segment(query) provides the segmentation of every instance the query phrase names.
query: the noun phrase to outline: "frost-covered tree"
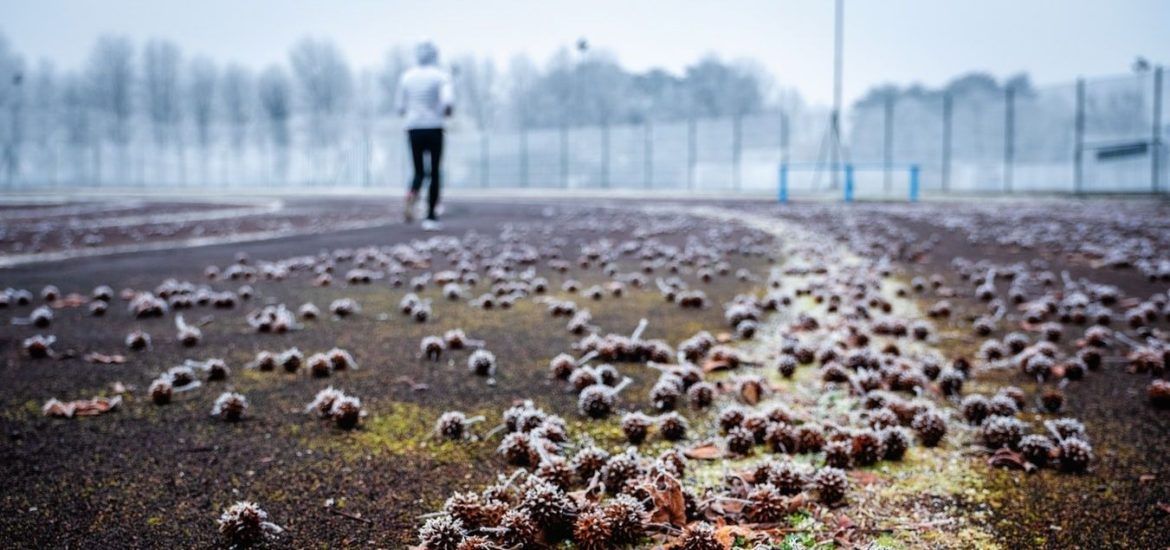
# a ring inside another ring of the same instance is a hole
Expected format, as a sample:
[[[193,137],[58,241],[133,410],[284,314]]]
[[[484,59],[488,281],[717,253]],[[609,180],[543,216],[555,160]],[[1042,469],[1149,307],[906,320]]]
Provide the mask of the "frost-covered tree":
[[[165,146],[176,140],[181,120],[181,101],[180,78],[181,56],[179,48],[170,41],[156,39],[148,42],[143,51],[143,84],[147,114],[152,128],[152,134],[156,145]]]
[[[11,182],[16,179],[20,171],[20,153],[25,137],[25,109],[26,83],[25,66],[23,58],[10,48],[5,37],[0,34],[0,163],[6,181]]]
[[[218,83],[218,69],[210,59],[200,57],[193,60],[189,65],[187,81],[187,97],[190,107],[191,118],[194,125],[196,142],[200,149],[200,162],[203,180],[207,180],[210,149],[213,143],[213,128],[216,107],[215,94]]]
[[[124,181],[129,175],[129,146],[132,129],[131,121],[135,106],[133,101],[135,80],[133,43],[127,38],[119,36],[105,36],[98,39],[90,55],[88,64],[89,92],[106,139],[120,150],[120,159],[116,166],[116,176]],[[101,178],[100,157],[97,177]]]
[[[270,143],[274,151],[274,168],[279,178],[283,179],[287,170],[288,151],[291,139],[289,126],[292,113],[292,85],[285,71],[278,66],[271,66],[261,74],[258,84],[258,97],[265,128],[268,134]]]
[[[349,107],[353,89],[352,75],[347,62],[339,50],[332,42],[322,40],[306,39],[295,45],[290,54],[290,61],[300,87],[302,102],[307,112],[313,137],[322,144],[334,144],[338,138],[339,123]]]

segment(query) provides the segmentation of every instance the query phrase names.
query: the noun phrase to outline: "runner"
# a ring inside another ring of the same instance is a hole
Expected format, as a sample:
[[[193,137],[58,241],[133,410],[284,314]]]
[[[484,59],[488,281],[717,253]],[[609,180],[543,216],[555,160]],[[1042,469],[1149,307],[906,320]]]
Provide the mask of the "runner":
[[[397,96],[398,113],[404,117],[412,154],[414,176],[406,200],[404,217],[407,224],[413,221],[415,207],[424,177],[424,155],[428,157],[430,184],[427,197],[427,215],[422,224],[424,230],[432,231],[441,229],[436,210],[440,201],[441,164],[444,136],[444,121],[453,114],[454,93],[450,74],[438,66],[439,53],[437,47],[429,41],[424,41],[416,47],[417,66],[406,71],[400,80]]]

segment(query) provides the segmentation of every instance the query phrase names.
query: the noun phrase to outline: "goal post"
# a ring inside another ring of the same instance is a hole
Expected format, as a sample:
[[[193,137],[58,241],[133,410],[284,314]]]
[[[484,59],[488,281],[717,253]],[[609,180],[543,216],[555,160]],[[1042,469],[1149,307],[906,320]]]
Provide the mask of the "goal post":
[[[777,198],[780,204],[788,203],[795,191],[811,196],[830,197],[839,196],[844,203],[854,202],[859,196],[881,200],[905,200],[909,202],[918,202],[920,195],[920,166],[915,164],[892,167],[881,164],[866,164],[844,163],[839,168],[842,184],[840,189],[835,190],[821,182],[830,179],[832,168],[810,163],[803,164],[782,162],[778,168]],[[874,191],[880,188],[875,197]]]

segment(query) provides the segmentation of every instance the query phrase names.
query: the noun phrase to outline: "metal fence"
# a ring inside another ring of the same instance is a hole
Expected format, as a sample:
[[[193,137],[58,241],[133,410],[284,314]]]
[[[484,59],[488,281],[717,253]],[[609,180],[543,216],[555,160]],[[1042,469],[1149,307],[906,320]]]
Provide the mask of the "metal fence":
[[[1167,192],[1167,125],[1163,111],[1170,98],[1161,67],[1146,72],[1038,88],[904,94],[856,105],[844,115],[843,151],[846,165],[869,167],[857,172],[857,190],[864,196],[904,196],[906,167],[915,166],[921,191],[934,193],[1103,192]],[[776,192],[780,165],[820,167],[788,172],[791,194],[830,192],[826,132],[830,113],[816,108],[789,112],[772,111],[733,117],[654,121],[644,123],[480,131],[467,119],[457,119],[449,129],[444,159],[445,185],[453,189],[537,188],[556,189],[631,189],[718,192]],[[16,147],[6,147],[0,171],[6,189],[131,188],[223,188],[271,190],[286,188],[400,188],[410,178],[410,159],[404,133],[395,118],[349,114],[324,126],[294,119],[288,128],[274,129],[253,120],[248,126],[212,125],[203,132],[185,126],[170,133],[154,131],[146,121],[131,121],[128,139],[85,139],[111,123],[90,112],[62,127],[28,136]],[[181,137],[168,140],[157,139],[162,134]]]

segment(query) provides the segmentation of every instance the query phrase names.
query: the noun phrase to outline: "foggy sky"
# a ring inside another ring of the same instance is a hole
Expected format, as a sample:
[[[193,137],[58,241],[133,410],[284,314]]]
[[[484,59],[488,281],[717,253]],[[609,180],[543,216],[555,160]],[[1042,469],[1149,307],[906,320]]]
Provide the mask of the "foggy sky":
[[[470,53],[491,57],[503,68],[516,53],[526,53],[542,63],[556,50],[584,37],[595,47],[614,52],[625,66],[636,71],[659,65],[675,72],[710,52],[725,58],[755,58],[782,86],[795,88],[813,103],[828,103],[831,97],[832,0],[589,0],[585,1],[463,0],[398,1],[224,0],[181,1],[173,0],[0,0],[0,30],[31,63],[47,58],[63,69],[81,65],[97,36],[106,33],[124,33],[139,42],[154,37],[174,39],[188,55],[202,53],[221,61],[235,60],[254,67],[287,62],[289,47],[304,36],[333,38],[356,67],[378,67],[388,48],[431,37],[449,54]],[[1028,70],[1038,84],[1069,81],[1080,75],[1093,76],[1125,73],[1140,54],[1157,63],[1170,63],[1170,2],[1157,0],[846,0],[845,98],[848,103],[873,85],[885,83],[940,85],[957,74],[980,69],[1001,77]]]

